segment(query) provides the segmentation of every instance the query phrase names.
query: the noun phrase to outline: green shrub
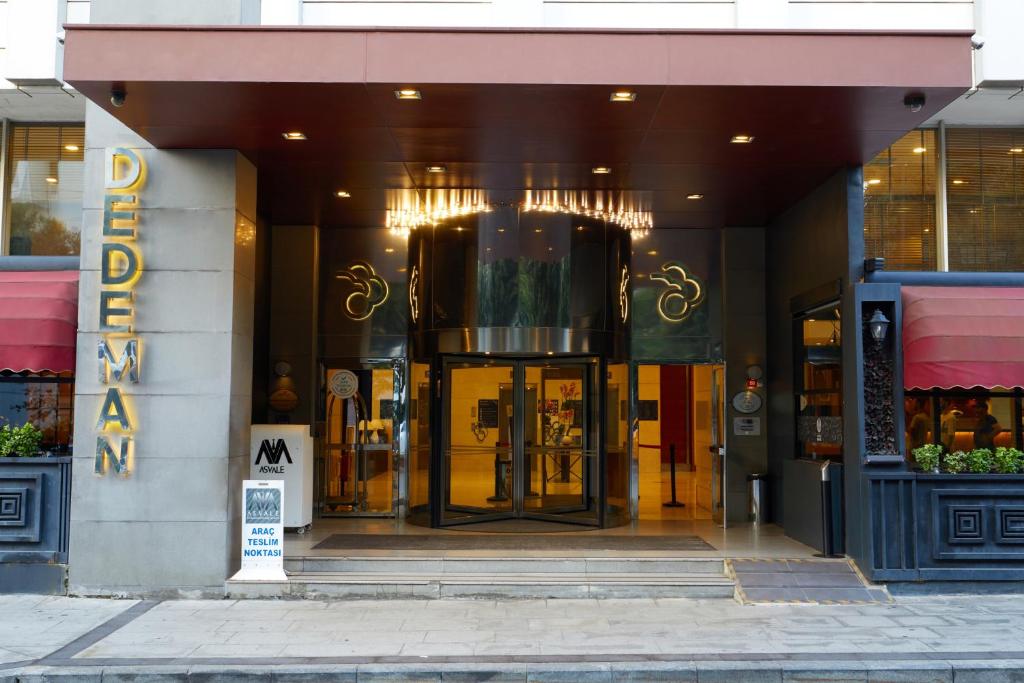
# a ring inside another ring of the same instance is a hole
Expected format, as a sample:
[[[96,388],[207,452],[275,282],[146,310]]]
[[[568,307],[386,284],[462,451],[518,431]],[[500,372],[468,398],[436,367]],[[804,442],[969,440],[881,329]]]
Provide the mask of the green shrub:
[[[30,423],[26,423],[21,426],[12,428],[9,424],[0,428],[0,457],[31,457],[38,454],[42,436],[41,431]]]
[[[1015,448],[997,447],[994,456],[994,467],[997,473],[1011,474],[1021,472],[1024,468],[1024,452]]]
[[[992,472],[994,461],[992,450],[982,448],[970,450],[967,454],[967,468],[970,473],[984,474]]]
[[[968,457],[966,453],[962,451],[955,451],[945,455],[943,459],[943,464],[946,471],[955,474],[961,473],[966,471],[968,466]]]
[[[927,444],[920,447],[913,449],[912,454],[915,461],[922,470],[927,472],[936,470],[938,468],[943,447],[938,444]]]

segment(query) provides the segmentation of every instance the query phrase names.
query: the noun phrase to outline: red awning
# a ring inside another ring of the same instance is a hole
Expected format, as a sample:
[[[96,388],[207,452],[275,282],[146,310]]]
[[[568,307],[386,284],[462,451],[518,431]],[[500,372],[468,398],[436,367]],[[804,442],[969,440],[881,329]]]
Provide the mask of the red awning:
[[[78,286],[79,271],[0,271],[0,370],[40,372],[73,372],[75,368],[75,355],[77,324]]]
[[[903,321],[904,383],[906,389],[1024,387],[1024,288],[996,287],[902,287]]]

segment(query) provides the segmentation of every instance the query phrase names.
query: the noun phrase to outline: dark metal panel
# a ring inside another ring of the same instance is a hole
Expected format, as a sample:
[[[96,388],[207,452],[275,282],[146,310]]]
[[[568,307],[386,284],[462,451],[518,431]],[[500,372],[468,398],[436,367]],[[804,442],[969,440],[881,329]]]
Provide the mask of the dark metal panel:
[[[633,361],[715,363],[724,361],[722,313],[721,235],[719,230],[655,230],[644,239],[633,243],[633,272],[631,349]]]

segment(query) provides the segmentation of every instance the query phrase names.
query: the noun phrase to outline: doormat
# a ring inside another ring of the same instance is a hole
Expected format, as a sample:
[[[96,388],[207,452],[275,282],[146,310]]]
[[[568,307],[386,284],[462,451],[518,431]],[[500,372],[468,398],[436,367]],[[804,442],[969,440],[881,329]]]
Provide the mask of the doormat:
[[[458,550],[563,550],[585,551],[592,550],[643,551],[713,551],[716,549],[698,536],[688,535],[658,536],[592,535],[587,532],[579,532],[575,534],[559,533],[556,538],[546,534],[523,534],[507,533],[489,534],[443,533],[432,534],[385,535],[379,534],[333,534],[314,546],[312,550],[361,550],[382,549],[435,551]]]
[[[756,560],[726,560],[726,573],[736,580],[736,594],[742,604],[788,603],[801,604],[883,604],[893,602],[885,587],[869,584],[851,561],[844,559],[821,559],[789,560],[760,559]]]

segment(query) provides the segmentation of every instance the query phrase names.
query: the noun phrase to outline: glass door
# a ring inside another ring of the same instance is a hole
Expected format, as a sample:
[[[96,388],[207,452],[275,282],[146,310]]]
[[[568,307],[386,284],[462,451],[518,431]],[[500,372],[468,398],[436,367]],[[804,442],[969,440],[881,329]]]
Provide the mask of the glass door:
[[[316,471],[319,513],[322,517],[367,515],[372,516],[389,516],[394,514],[395,489],[398,483],[394,473],[394,464],[402,421],[395,408],[401,405],[401,389],[404,382],[404,366],[399,362],[337,362],[325,364],[322,379],[323,423],[321,427]],[[342,370],[350,370],[358,379],[358,390],[352,398],[341,398],[330,389],[332,377]]]
[[[526,518],[597,525],[599,521],[598,490],[599,457],[596,389],[598,364],[596,360],[566,359],[536,360],[477,357],[451,357],[443,360],[441,476],[441,525],[514,518]]]

